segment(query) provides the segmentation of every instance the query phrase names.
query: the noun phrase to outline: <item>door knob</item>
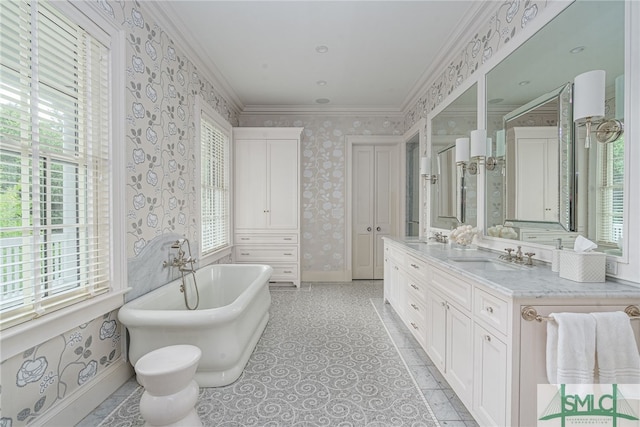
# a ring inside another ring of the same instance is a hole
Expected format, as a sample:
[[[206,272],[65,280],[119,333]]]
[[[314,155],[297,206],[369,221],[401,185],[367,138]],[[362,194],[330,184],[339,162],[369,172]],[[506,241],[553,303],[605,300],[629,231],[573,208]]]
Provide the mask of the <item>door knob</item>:
[[[372,231],[372,227],[367,227],[367,231],[370,232]]]
[[[376,231],[380,232],[381,231],[381,227],[379,225],[376,229]]]

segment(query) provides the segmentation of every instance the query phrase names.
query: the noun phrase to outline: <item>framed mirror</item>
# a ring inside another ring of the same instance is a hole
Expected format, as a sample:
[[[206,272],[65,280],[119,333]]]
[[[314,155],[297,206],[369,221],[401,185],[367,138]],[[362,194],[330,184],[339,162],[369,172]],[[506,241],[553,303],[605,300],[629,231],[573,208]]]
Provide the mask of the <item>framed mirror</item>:
[[[431,186],[430,200],[431,204],[431,215],[430,222],[431,228],[452,229],[463,223],[473,226],[477,226],[477,175],[472,174],[468,169],[455,164],[455,139],[463,137],[469,137],[471,131],[477,128],[477,84],[473,84],[431,119],[431,147],[430,156],[432,160],[432,169],[438,178]]]
[[[485,175],[485,233],[489,236],[520,240],[524,242],[553,245],[560,239],[565,247],[572,247],[577,234],[598,243],[599,249],[614,255],[621,255],[619,245],[623,230],[623,190],[622,186],[624,149],[623,137],[609,144],[592,143],[590,148],[584,148],[585,128],[574,126],[571,106],[573,81],[577,75],[596,69],[606,70],[606,118],[624,114],[615,112],[615,104],[623,105],[624,92],[616,89],[616,82],[624,72],[624,2],[576,1],[486,74],[487,112],[487,130],[494,143],[496,167]],[[606,32],[593,31],[585,22],[597,22],[607,28]]]

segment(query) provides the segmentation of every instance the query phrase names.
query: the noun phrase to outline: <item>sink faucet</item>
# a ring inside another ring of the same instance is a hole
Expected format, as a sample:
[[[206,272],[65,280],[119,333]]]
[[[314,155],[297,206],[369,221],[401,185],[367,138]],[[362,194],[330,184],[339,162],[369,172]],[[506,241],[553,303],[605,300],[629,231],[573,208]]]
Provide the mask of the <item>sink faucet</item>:
[[[523,262],[523,254],[521,248],[521,246],[517,246],[517,250],[515,256],[515,261],[518,262]]]

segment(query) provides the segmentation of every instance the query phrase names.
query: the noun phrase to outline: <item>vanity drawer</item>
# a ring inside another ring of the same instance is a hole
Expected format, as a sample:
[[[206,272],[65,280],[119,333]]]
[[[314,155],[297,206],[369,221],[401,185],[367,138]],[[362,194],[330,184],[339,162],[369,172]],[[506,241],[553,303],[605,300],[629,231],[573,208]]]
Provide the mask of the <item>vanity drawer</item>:
[[[297,243],[298,239],[297,234],[237,234],[235,239],[237,244],[293,244]]]
[[[443,293],[448,301],[456,303],[461,308],[471,311],[472,303],[472,286],[461,278],[437,268],[432,268],[432,278],[431,282],[433,286]]]
[[[239,262],[289,262],[297,262],[297,247],[293,246],[289,247],[284,246],[276,247],[244,246],[235,246],[235,260]]]
[[[297,265],[293,264],[294,265],[273,265],[272,263],[273,273],[270,281],[283,281],[294,280],[298,278],[298,270]]]
[[[423,261],[410,255],[406,255],[405,262],[405,270],[416,278],[422,281],[428,281],[429,276],[428,271],[428,265]]]
[[[407,298],[411,298],[415,299],[424,304],[426,304],[426,288],[425,281],[418,281],[411,277],[409,277],[407,281]]]
[[[404,309],[405,314],[404,319],[406,325],[423,348],[426,348],[426,337],[427,333],[426,320],[426,311],[425,306],[417,302],[408,302]]]
[[[418,324],[426,324],[427,319],[426,306],[426,302],[421,299],[415,298],[414,294],[408,294],[406,299],[405,312],[407,314],[411,313],[412,317],[420,323]]]
[[[474,309],[477,319],[481,321],[487,325],[492,327],[503,334],[507,334],[509,306],[508,307],[508,302],[492,295],[476,287],[474,299]]]

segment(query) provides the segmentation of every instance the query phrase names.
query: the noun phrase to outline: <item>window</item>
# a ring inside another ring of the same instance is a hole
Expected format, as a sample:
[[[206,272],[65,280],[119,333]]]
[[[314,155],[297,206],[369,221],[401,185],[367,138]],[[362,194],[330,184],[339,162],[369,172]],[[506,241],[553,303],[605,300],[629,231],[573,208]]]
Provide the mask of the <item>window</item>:
[[[212,254],[230,246],[230,191],[229,180],[230,158],[230,125],[211,109],[203,105],[199,108],[200,114],[200,134],[201,152],[199,157],[200,161],[201,219],[201,257]]]
[[[109,291],[111,282],[112,210],[109,166],[110,160],[110,37],[85,18],[81,27],[48,2],[2,1],[0,7],[0,172],[0,323],[3,329]]]
[[[623,198],[624,192],[623,188],[624,176],[624,136],[609,144],[598,144],[598,165],[596,201],[597,207],[597,227],[596,231],[598,244],[615,245],[623,235],[623,211],[624,203]]]

